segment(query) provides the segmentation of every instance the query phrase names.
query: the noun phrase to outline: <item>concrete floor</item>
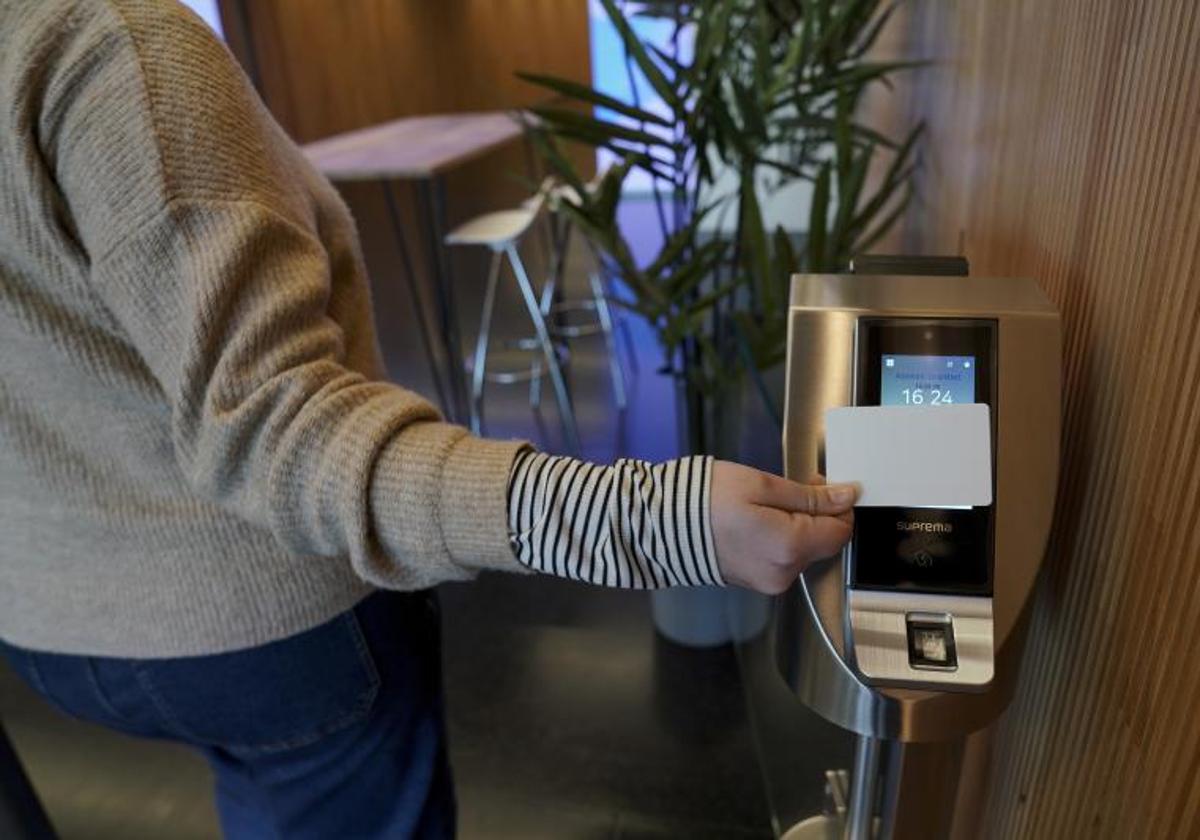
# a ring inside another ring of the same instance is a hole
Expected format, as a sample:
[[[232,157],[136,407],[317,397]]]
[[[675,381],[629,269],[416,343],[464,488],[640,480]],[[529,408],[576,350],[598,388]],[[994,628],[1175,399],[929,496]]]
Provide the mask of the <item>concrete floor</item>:
[[[698,650],[676,646],[654,633],[648,594],[604,591],[552,579],[486,575],[474,583],[442,587],[449,724],[463,838],[767,838],[820,808],[824,768],[850,765],[850,737],[818,720],[792,699],[771,668],[762,637],[743,645]],[[183,747],[135,740],[67,718],[45,704],[0,665],[0,714],[59,835],[64,838],[209,838],[219,836],[206,763]],[[615,411],[599,340],[582,340],[574,350],[571,376],[586,456],[603,462],[624,454],[657,460],[677,455],[672,384],[656,373],[660,354],[647,328],[633,323],[632,337],[640,374],[631,378],[630,411]],[[488,393],[489,435],[528,438],[548,449],[562,449],[551,399],[534,415],[521,388],[498,388]],[[462,313],[479,311],[470,291],[463,295]],[[404,365],[392,347],[389,366]]]

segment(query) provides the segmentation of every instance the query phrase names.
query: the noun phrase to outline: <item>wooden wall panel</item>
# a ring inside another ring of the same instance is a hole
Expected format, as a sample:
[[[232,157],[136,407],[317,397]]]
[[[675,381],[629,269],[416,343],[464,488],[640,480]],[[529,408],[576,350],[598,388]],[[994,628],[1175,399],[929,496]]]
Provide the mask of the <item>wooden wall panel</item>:
[[[909,55],[938,58],[938,64],[919,73],[912,87],[912,115],[927,120],[931,132],[918,209],[909,216],[905,245],[916,252],[964,252],[977,275],[1034,275],[1062,309],[1065,327],[1063,456],[1057,519],[1016,702],[994,731],[980,833],[996,838],[1165,838],[1200,836],[1200,265],[1200,5],[1192,0],[956,0],[917,0],[907,21]]]
[[[591,78],[587,8],[584,0],[274,0],[221,0],[222,15],[230,42],[246,64],[254,63],[260,91],[283,126],[300,143],[397,117],[417,114],[510,108],[529,104],[541,95],[537,89],[514,78],[514,70],[531,69],[586,81]]]

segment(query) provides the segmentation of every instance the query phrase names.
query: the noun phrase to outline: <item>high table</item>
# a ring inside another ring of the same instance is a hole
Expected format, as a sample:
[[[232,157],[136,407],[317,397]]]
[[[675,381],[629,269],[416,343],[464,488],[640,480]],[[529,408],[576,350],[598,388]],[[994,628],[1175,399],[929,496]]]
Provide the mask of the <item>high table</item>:
[[[303,150],[315,167],[333,182],[379,181],[383,187],[390,223],[397,242],[408,289],[416,315],[423,349],[428,357],[439,401],[447,417],[456,422],[468,422],[469,406],[453,284],[444,246],[446,227],[445,172],[521,136],[523,128],[515,115],[507,112],[476,112],[404,118],[326,138],[304,146]],[[414,183],[429,249],[439,329],[432,331],[426,321],[420,282],[415,276],[395,193],[395,183],[402,180]],[[441,371],[431,342],[437,341],[445,360],[445,372]]]

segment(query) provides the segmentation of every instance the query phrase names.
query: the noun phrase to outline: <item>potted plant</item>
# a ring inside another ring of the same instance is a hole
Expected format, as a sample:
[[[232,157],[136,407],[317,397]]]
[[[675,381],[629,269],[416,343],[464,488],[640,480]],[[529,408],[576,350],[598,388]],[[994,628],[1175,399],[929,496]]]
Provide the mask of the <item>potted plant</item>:
[[[663,355],[663,371],[673,377],[679,389],[684,451],[738,457],[735,418],[747,390],[781,431],[780,394],[769,384],[784,359],[789,278],[796,271],[838,271],[854,253],[864,253],[892,227],[912,198],[912,178],[921,126],[895,139],[859,122],[857,108],[865,92],[920,61],[874,61],[869,52],[896,6],[876,0],[599,0],[622,44],[633,95],[627,102],[571,80],[523,72],[521,77],[553,93],[556,101],[533,109],[526,130],[551,174],[574,188],[574,197],[561,204],[625,290],[616,302],[638,313],[654,327]],[[617,219],[625,181],[636,171],[649,186],[661,243],[651,259],[638,261]],[[764,222],[763,204],[773,193],[801,183],[812,191],[806,220],[790,229]],[[606,152],[614,162],[590,189],[563,146],[575,142]],[[667,22],[672,36],[664,47],[647,42],[630,23],[636,15]]]

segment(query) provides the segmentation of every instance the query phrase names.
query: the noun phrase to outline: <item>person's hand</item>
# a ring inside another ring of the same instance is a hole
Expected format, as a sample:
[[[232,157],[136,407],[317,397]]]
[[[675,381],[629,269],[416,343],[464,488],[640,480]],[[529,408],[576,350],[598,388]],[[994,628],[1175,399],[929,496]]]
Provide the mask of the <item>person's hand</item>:
[[[731,462],[715,461],[713,469],[711,488],[711,518],[719,567],[725,581],[767,594],[777,594],[785,591],[811,562],[834,555],[851,537],[853,509],[858,489],[852,485],[828,485],[818,476],[809,484],[801,484]]]

